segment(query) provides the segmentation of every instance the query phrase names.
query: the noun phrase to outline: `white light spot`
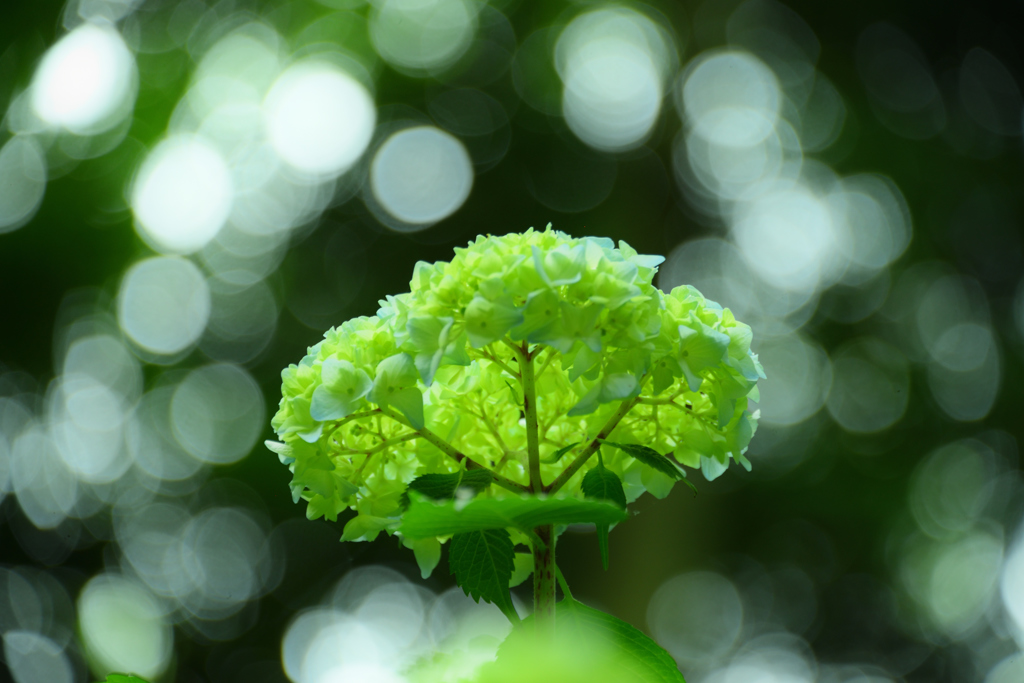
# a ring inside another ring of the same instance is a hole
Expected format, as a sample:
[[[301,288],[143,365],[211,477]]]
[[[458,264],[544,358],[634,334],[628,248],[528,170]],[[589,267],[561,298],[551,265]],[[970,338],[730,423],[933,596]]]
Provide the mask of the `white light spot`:
[[[973,440],[963,440],[945,446],[930,454],[915,470],[910,491],[909,507],[919,527],[928,535],[937,539],[956,537],[969,531],[982,517],[994,491],[992,480],[999,473],[997,457],[981,443]]]
[[[732,310],[738,319],[748,321],[761,307],[758,299],[756,281],[735,245],[719,238],[704,238],[683,243],[672,250],[658,274],[660,288],[666,292],[678,286],[690,284],[711,300],[721,302]]]
[[[661,107],[664,75],[668,68],[668,55],[675,52],[651,20],[632,10],[613,8],[589,12],[574,19],[563,31],[556,46],[556,61],[564,86],[562,108],[568,125],[581,140],[598,149],[608,151],[624,150],[637,146],[648,136],[656,121]]]
[[[327,670],[315,679],[314,683],[407,683],[407,679],[385,667],[377,664],[357,663],[358,664],[343,665]]]
[[[38,144],[33,138],[25,136],[15,136],[6,142],[0,149],[0,234],[16,229],[31,220],[41,204],[45,191],[47,180],[47,165],[43,153]]]
[[[652,597],[647,609],[647,621],[656,640],[678,661],[692,665],[702,664],[706,666],[712,664],[732,650],[740,634],[743,624],[743,605],[738,591],[729,580],[716,573],[702,571],[678,575],[662,584]]]
[[[233,188],[229,169],[221,154],[197,137],[180,135],[168,138],[154,148],[143,164],[135,181],[131,201],[140,235],[159,252],[187,254],[197,251],[215,237],[230,213],[233,197]]]
[[[943,352],[943,361],[931,361],[928,366],[928,385],[935,399],[945,413],[955,420],[967,422],[981,420],[991,411],[997,398],[1002,378],[999,354],[988,329],[971,324],[954,326],[940,337],[936,348]],[[961,370],[951,369],[950,365],[966,366],[971,369]]]
[[[136,573],[155,593],[164,597],[174,598],[180,593],[185,591],[187,582],[180,567],[180,549],[183,529],[190,519],[189,514],[180,503],[149,503],[118,506],[115,510],[114,525],[117,540],[122,552],[121,566]]]
[[[792,425],[806,420],[823,407],[832,383],[832,372],[827,353],[818,344],[798,334],[767,340],[758,349],[762,362],[775,370],[768,379],[761,382],[761,414],[764,422],[784,425]]]
[[[461,142],[449,134],[435,127],[425,126],[404,129],[392,135],[378,149],[371,166],[370,180],[373,196],[388,214],[403,222],[420,228],[439,221],[455,212],[468,198],[473,182],[473,170],[470,158]]]
[[[159,256],[138,262],[129,269],[121,283],[118,300],[118,316],[120,325],[130,339],[146,351],[161,355],[172,355],[184,351],[198,340],[209,319],[211,307],[210,291],[200,270],[191,261],[175,256]]]
[[[842,179],[840,188],[827,197],[837,224],[842,228],[844,251],[855,269],[870,274],[891,263],[902,254],[909,244],[912,230],[909,210],[901,193],[892,181],[883,177],[865,174],[860,174]]]
[[[110,335],[101,333],[77,339],[69,346],[65,356],[62,371],[66,375],[84,375],[92,378],[113,390],[128,404],[132,403],[142,390],[142,374],[137,360],[127,349],[121,340]]]
[[[63,649],[52,640],[40,634],[26,631],[9,631],[3,634],[3,648],[4,660],[15,683],[34,683],[44,681],[48,683],[72,683],[75,679],[71,665]]]
[[[1024,679],[1024,657],[1020,652],[1009,655],[990,670],[983,683],[1018,683]]]
[[[682,107],[689,125],[695,133],[715,144],[749,146],[761,141],[772,132],[779,117],[782,98],[778,82],[774,74],[763,62],[753,55],[745,52],[730,51],[702,54],[686,70],[682,90]]]
[[[370,34],[379,55],[394,66],[415,71],[438,70],[450,65],[468,49],[477,26],[477,10],[468,0],[384,0],[375,5],[370,21]]]
[[[202,463],[185,451],[175,437],[170,424],[170,405],[175,388],[166,386],[157,388],[147,393],[136,408],[133,419],[127,425],[127,449],[137,466],[146,473],[160,480],[179,481],[190,478],[202,467]]]
[[[284,161],[303,172],[316,175],[337,175],[351,167],[364,152],[372,136],[376,120],[376,112],[371,95],[362,84],[344,71],[322,62],[296,64],[284,72],[270,90],[265,101],[265,117],[270,143]]]
[[[265,533],[248,513],[238,508],[213,508],[198,515],[187,524],[181,533],[182,541],[180,563],[183,581],[191,589],[179,597],[186,608],[194,615],[202,619],[223,618],[237,612],[245,602],[262,594],[270,573],[269,549]]]
[[[14,442],[11,454],[11,481],[20,506],[28,519],[39,529],[52,529],[58,526],[73,509],[80,493],[76,477],[66,466],[48,432],[41,425],[34,425],[26,429]]]
[[[808,189],[798,186],[791,188],[772,191],[743,206],[732,229],[737,245],[751,269],[767,282],[781,289],[800,292],[812,291],[835,278],[839,269],[836,235],[831,213],[826,205]]]
[[[1002,540],[985,532],[977,532],[942,547],[935,558],[928,587],[929,608],[938,625],[953,638],[958,638],[966,634],[985,613],[996,591],[1003,554]]]
[[[32,106],[41,119],[53,125],[63,127],[76,134],[89,135],[109,129],[119,121],[134,101],[136,75],[135,60],[118,32],[112,28],[88,23],[74,30],[55,44],[43,58],[32,84]]]
[[[121,395],[105,384],[88,375],[73,374],[62,376],[53,386],[50,403],[51,431],[63,461],[80,480],[95,483],[108,483],[119,479],[126,471],[131,463],[124,448],[122,427],[126,417],[126,408]]]
[[[215,464],[227,464],[235,462],[249,453],[263,428],[263,397],[255,381],[242,367],[226,364],[213,364],[193,370],[177,388],[171,403],[171,422],[175,434],[184,448],[201,461]]]
[[[150,679],[162,673],[170,660],[173,636],[170,626],[163,617],[162,611],[150,594],[131,581],[114,575],[101,575],[90,580],[83,589],[78,601],[79,625],[85,647],[100,670],[129,671]]]

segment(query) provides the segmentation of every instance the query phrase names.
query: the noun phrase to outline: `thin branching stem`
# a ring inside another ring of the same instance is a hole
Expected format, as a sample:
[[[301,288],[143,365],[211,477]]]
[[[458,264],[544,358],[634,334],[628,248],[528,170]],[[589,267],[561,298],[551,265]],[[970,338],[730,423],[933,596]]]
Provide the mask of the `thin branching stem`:
[[[513,378],[520,379],[520,375],[507,364],[489,351],[487,351],[486,348],[476,352],[481,359],[487,360],[497,365],[501,368]]]
[[[388,406],[380,406],[379,410],[383,414],[411,428],[421,437],[435,446],[458,463],[466,462],[467,469],[484,469],[490,472],[495,483],[505,489],[517,493],[524,493],[529,492],[529,488],[510,479],[474,461],[428,428],[424,427],[417,429],[403,416]]]
[[[594,439],[589,442],[566,469],[543,490],[548,493],[557,492],[594,454],[599,449],[602,440],[608,438],[624,417],[638,402],[638,397],[622,401],[619,408],[609,419]]]

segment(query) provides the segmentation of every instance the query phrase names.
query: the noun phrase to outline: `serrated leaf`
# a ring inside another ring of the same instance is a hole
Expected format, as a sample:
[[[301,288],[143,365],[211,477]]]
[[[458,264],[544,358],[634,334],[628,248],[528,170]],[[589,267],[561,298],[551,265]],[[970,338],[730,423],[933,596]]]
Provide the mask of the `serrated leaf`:
[[[481,679],[488,683],[511,680],[531,680],[522,678],[523,672],[537,661],[546,669],[551,668],[575,670],[581,665],[586,666],[591,660],[580,661],[579,657],[597,657],[602,670],[588,672],[600,681],[615,680],[624,683],[686,683],[672,657],[653,640],[628,623],[611,615],[589,607],[572,599],[566,599],[556,605],[556,648],[546,649],[550,644],[534,641],[533,616],[523,620],[522,626],[514,630],[498,649],[495,662],[482,669]],[[574,649],[573,645],[585,648],[582,655]],[[529,671],[534,675],[540,671]]]
[[[659,471],[676,480],[684,479],[686,475],[684,471],[669,458],[648,447],[637,444],[621,444],[603,440],[601,443],[618,448],[642,463]]]
[[[581,442],[575,442],[558,450],[547,458],[542,458],[540,462],[547,464],[555,464],[567,453]]]
[[[112,673],[107,676],[104,683],[146,683],[145,680],[136,676],[129,674]]]
[[[616,474],[599,463],[597,466],[590,470],[584,478],[581,487],[583,493],[586,497],[612,501],[625,509],[626,503],[622,482]],[[609,524],[605,523],[597,523],[596,528],[603,567],[607,571],[609,554],[608,545]]]
[[[545,524],[602,523],[610,524],[624,521],[628,516],[625,510],[614,503],[565,497],[546,497],[535,495],[526,495],[501,499],[474,499],[467,502],[460,501],[434,502],[414,492],[410,495],[411,502],[398,531],[408,538],[421,538],[488,529],[516,528],[526,532]]]
[[[486,529],[453,534],[449,547],[449,565],[458,585],[478,603],[481,598],[486,602],[494,604],[515,624],[519,621],[511,600],[509,585],[514,566],[514,547],[509,534],[505,529]]]
[[[401,500],[402,507],[409,507],[409,491],[415,491],[429,498],[441,500],[453,498],[457,490],[463,486],[472,489],[475,494],[485,490],[493,481],[492,473],[485,469],[475,469],[443,474],[426,474],[416,478],[409,485]]]

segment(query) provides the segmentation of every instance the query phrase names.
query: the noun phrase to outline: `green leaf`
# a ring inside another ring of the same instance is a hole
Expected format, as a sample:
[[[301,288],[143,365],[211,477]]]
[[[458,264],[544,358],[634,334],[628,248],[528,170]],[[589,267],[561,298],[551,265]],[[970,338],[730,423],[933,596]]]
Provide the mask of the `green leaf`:
[[[461,470],[457,472],[448,474],[426,474],[416,478],[409,485],[402,497],[402,507],[409,507],[409,491],[416,491],[429,498],[441,500],[453,498],[460,487],[467,487],[473,490],[474,494],[479,493],[487,488],[494,481],[491,471],[484,469],[475,469],[471,470]]]
[[[653,640],[631,625],[611,615],[589,607],[569,597],[556,605],[554,641],[536,639],[532,615],[524,620],[521,627],[515,629],[498,649],[495,661],[481,669],[478,680],[488,683],[525,680],[586,680],[601,683],[686,683],[673,658]]]
[[[602,443],[619,449],[640,462],[659,471],[676,480],[685,479],[686,475],[684,471],[669,458],[648,447],[637,444],[623,444],[602,440]]]
[[[405,416],[413,428],[419,430],[425,426],[423,402],[422,394],[416,387],[409,387],[395,392],[389,396],[387,403],[397,407]]]
[[[612,501],[625,509],[626,501],[621,479],[613,472],[600,464],[598,466],[590,470],[582,481],[582,491],[586,497]],[[603,568],[608,570],[608,544],[609,524],[600,522],[596,527]]]
[[[438,504],[415,493],[411,493],[411,503],[399,529],[405,537],[420,538],[489,529],[515,528],[527,532],[538,526],[549,524],[598,523],[612,524],[625,520],[628,516],[625,510],[613,503],[567,497],[546,497],[530,495],[500,499],[474,499],[470,501],[450,501]]]
[[[110,673],[107,677],[104,683],[146,683],[145,680],[131,674]]]
[[[412,549],[423,579],[429,578],[440,559],[441,550],[439,541],[435,538],[415,539],[402,538],[402,542],[405,547]]]
[[[504,529],[486,529],[453,534],[449,549],[449,565],[458,585],[477,602],[482,599],[497,606],[514,623],[518,623],[519,619],[511,600],[509,585],[514,565],[514,547],[509,533]]]
[[[516,552],[514,558],[514,568],[509,583],[510,588],[517,586],[524,582],[534,572],[534,560],[532,552]]]
[[[566,599],[556,605],[556,622],[561,629],[565,625],[583,632],[614,650],[624,659],[628,661],[639,679],[647,682],[686,683],[672,657],[654,641],[632,625],[611,615],[587,606],[575,600]]]
[[[558,450],[549,457],[541,459],[541,462],[547,464],[555,464],[567,453],[581,442],[575,442]]]
[[[506,380],[505,383],[508,387],[516,405],[521,407],[523,403],[521,398],[519,394],[515,388],[510,382]]]

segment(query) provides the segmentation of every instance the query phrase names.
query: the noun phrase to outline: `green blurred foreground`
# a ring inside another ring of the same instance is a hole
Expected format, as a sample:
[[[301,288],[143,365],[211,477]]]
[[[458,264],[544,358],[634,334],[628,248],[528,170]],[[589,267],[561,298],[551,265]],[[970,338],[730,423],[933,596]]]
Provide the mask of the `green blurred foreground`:
[[[335,683],[355,675],[389,681],[426,653],[473,652],[485,662],[510,628],[498,608],[475,603],[454,585],[444,557],[426,581],[395,539],[339,545],[344,523],[308,522],[287,491],[288,472],[263,447],[284,368],[334,325],[375,312],[385,295],[406,291],[416,262],[445,260],[474,237],[551,224],[569,234],[623,239],[642,253],[666,255],[654,284],[663,292],[690,284],[749,324],[769,378],[759,383],[761,416],[746,470],[733,467],[699,490],[632,502],[640,514],[609,535],[609,571],[598,571],[599,545],[589,528],[571,527],[559,540],[559,565],[579,598],[638,627],[669,652],[689,681],[1003,683],[1024,680],[1024,564],[1019,439],[1024,318],[1021,142],[1024,20],[1013,3],[659,2],[578,4],[459,0],[182,0],[78,0],[12,4],[0,25],[0,275],[4,321],[0,338],[0,675],[24,682],[85,683],[113,671],[133,671],[150,681]],[[509,599],[521,610],[529,590],[518,586]]]

